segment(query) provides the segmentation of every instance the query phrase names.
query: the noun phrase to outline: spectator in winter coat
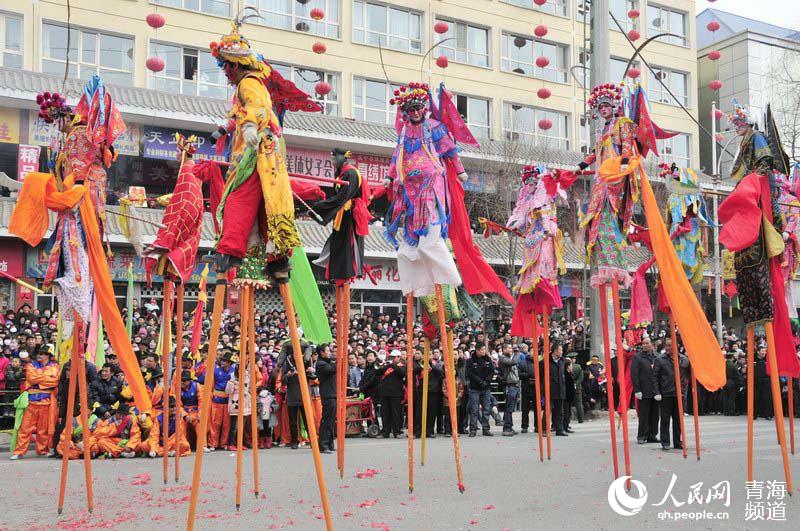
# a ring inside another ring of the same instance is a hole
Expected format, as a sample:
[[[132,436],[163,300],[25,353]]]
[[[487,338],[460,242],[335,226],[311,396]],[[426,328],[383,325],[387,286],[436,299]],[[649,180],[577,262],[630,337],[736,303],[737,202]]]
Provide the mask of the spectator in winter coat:
[[[380,382],[381,409],[383,425],[382,436],[387,439],[391,432],[396,438],[403,437],[403,417],[402,406],[403,388],[406,375],[406,368],[402,362],[400,350],[392,350],[389,357],[389,362],[381,367],[378,371]]]
[[[329,345],[322,345],[317,347],[318,358],[316,364],[316,374],[319,381],[319,389],[322,408],[322,414],[319,432],[319,447],[321,453],[329,453],[334,450],[334,429],[337,405],[336,394],[336,383],[337,361],[332,359]]]
[[[495,370],[491,359],[487,354],[487,349],[484,343],[476,344],[476,349],[473,355],[466,363],[466,377],[469,400],[468,407],[470,417],[469,432],[470,437],[476,436],[478,419],[480,413],[481,421],[484,436],[492,436],[488,419],[492,408],[490,386]],[[481,415],[481,406],[483,410]]]
[[[656,396],[660,395],[661,399],[659,404],[660,414],[660,439],[663,450],[668,450],[670,446],[670,419],[672,423],[672,440],[675,449],[682,449],[679,412],[678,407],[673,354],[671,341],[668,337],[666,341],[667,347],[661,355],[656,358],[653,370],[657,388]]]
[[[661,400],[654,372],[655,360],[654,348],[649,338],[645,337],[641,342],[639,351],[634,355],[631,365],[631,377],[634,395],[639,402],[639,425],[637,439],[639,444],[660,441],[656,437],[658,422],[658,415],[657,402]]]
[[[500,381],[505,384],[505,408],[503,418],[503,436],[513,436],[517,433],[513,428],[513,412],[515,411],[520,389],[520,380],[518,364],[520,359],[520,354],[513,352],[512,344],[504,344],[498,360],[498,364],[500,375]]]

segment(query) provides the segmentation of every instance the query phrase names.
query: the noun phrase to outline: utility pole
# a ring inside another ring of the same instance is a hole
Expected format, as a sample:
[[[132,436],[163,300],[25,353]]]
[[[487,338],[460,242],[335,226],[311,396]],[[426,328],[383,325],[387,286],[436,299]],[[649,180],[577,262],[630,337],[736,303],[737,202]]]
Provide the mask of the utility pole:
[[[712,147],[713,188],[714,192],[712,200],[714,219],[713,236],[714,234],[715,296],[716,317],[717,327],[716,331],[719,344],[722,346],[722,313],[721,286],[722,268],[720,254],[718,207],[718,201],[719,183],[721,177],[717,162],[717,149],[716,130],[717,126],[716,109],[716,101],[712,101],[711,117]]]
[[[610,62],[609,31],[610,24],[609,7],[609,0],[586,0],[591,2],[590,17],[590,87],[609,82]],[[598,289],[590,288],[591,349],[591,353],[602,357],[603,350],[602,343],[602,329],[600,319],[600,304],[608,304],[608,301],[600,301]],[[593,141],[598,123],[591,121],[590,140],[589,145],[593,146]],[[615,344],[614,338],[610,337],[611,345]],[[608,326],[609,330],[615,330],[615,326]],[[587,119],[592,119],[589,115]]]

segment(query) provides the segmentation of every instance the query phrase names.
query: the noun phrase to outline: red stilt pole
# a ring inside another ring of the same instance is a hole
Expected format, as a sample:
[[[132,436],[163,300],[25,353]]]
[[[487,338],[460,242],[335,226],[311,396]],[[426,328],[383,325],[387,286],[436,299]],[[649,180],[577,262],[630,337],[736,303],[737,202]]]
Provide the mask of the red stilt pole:
[[[170,378],[171,366],[171,357],[170,353],[171,341],[171,337],[173,290],[173,281],[165,274],[163,283],[162,330],[162,343],[161,360],[164,368],[163,395],[162,403],[163,415],[162,437],[163,441],[162,472],[164,485],[168,483],[169,469],[168,442],[169,435],[168,431],[170,410],[169,405],[169,398],[171,394]],[[176,456],[179,452],[179,439],[176,438]],[[176,417],[176,425],[180,423]],[[176,365],[180,364],[176,360]]]
[[[626,475],[631,476],[631,469],[628,424],[628,407],[629,393],[627,386],[625,356],[623,345],[621,327],[621,311],[619,299],[619,288],[618,281],[615,277],[612,281],[612,295],[615,330],[615,335],[620,395],[622,429],[623,435],[623,452]],[[627,482],[626,488],[630,489],[630,478]]]
[[[89,414],[88,393],[86,375],[86,365],[85,352],[83,343],[84,335],[84,324],[76,311],[75,313],[75,332],[74,340],[79,344],[77,377],[79,390],[81,423],[83,427],[82,433],[84,461],[84,466],[88,512],[93,513],[93,486],[91,465],[90,440],[88,421]],[[73,364],[77,361],[73,359]]]
[[[786,491],[791,495],[793,494],[792,479],[786,442],[786,438],[783,409],[780,388],[774,332],[772,321],[765,323],[765,328],[767,343],[767,361],[770,373],[770,379],[773,402],[774,413],[777,423],[777,433],[781,451],[786,483]]]
[[[678,408],[680,423],[682,451],[685,460],[687,457],[687,450],[685,430],[684,415],[682,400],[682,392],[679,363],[678,358],[678,346],[675,329],[675,323],[673,315],[670,312],[670,331],[672,346],[673,366],[677,396]]]
[[[611,369],[610,342],[610,336],[608,326],[607,289],[606,283],[599,286],[600,308],[601,315],[606,374],[606,386],[610,426],[611,446],[615,479],[619,477],[619,465],[617,451],[617,442],[615,420],[615,403],[613,395],[613,377]]]
[[[549,309],[545,308],[542,315],[543,323],[543,349],[544,369],[543,374],[545,393],[545,418],[543,423],[546,431],[546,437],[547,459],[551,460],[551,416],[552,412],[551,407],[550,378],[550,363],[551,359],[549,333]]]
[[[175,363],[175,372],[173,380],[173,387],[176,400],[176,411],[182,411],[181,391],[182,387],[181,383],[182,369],[182,346],[184,322],[183,318],[184,306],[184,284],[182,281],[178,284],[177,291],[176,316],[176,340]],[[183,423],[176,418],[176,439],[175,464],[175,478],[176,484],[179,480],[179,472],[180,454],[179,441],[181,441],[183,436]]]
[[[791,454],[794,455],[795,453],[794,421],[794,411],[793,388],[793,379],[790,375],[788,378],[788,393],[787,397],[788,415],[789,421],[790,443]]]
[[[542,417],[541,392],[541,385],[539,365],[539,349],[538,345],[540,336],[538,318],[537,314],[533,314],[533,334],[532,353],[534,370],[535,388],[535,403],[536,425],[538,438],[540,462],[543,462],[544,456]],[[544,360],[547,357],[545,353]]]

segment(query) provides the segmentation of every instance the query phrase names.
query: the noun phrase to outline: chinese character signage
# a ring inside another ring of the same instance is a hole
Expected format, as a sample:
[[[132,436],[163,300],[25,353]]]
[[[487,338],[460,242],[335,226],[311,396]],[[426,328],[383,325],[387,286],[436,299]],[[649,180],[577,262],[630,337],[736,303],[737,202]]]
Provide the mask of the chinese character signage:
[[[18,180],[23,181],[26,175],[29,173],[38,171],[39,167],[40,146],[20,144],[18,150]]]
[[[331,157],[329,152],[288,147],[287,152],[287,170],[291,173],[310,175],[316,177],[335,178],[335,173]],[[370,186],[380,186],[388,175],[390,159],[383,157],[357,154],[353,154],[352,159],[353,164],[367,181]],[[315,182],[318,186],[331,186],[331,184]]]
[[[352,284],[352,289],[377,290],[400,290],[400,279],[396,260],[366,260],[365,269],[369,269],[370,275],[365,274],[365,278],[361,279],[355,279]]]
[[[59,132],[56,124],[49,124],[40,118],[35,113],[31,112],[29,119],[29,140],[31,144],[41,146],[49,146],[54,145],[57,140]],[[141,137],[141,128],[138,124],[126,123],[127,130],[118,137],[113,145],[118,154],[135,156],[139,156]]]
[[[19,110],[15,109],[0,109],[0,143],[19,143],[20,137]]]
[[[186,130],[180,130],[168,128],[144,126],[142,137],[142,155],[146,158],[177,161],[178,156],[177,142],[175,138],[176,131],[187,137],[193,135],[197,136],[195,159],[200,160],[214,160],[224,162],[226,158],[217,154],[215,142],[208,133]]]

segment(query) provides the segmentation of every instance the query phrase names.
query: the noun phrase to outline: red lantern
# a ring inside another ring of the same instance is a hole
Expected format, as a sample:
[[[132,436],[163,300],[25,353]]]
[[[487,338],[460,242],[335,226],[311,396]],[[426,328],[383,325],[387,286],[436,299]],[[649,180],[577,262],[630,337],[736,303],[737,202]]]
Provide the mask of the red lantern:
[[[724,115],[723,111],[720,109],[715,109],[709,114],[715,119],[721,119]]]
[[[534,34],[538,37],[543,37],[548,34],[548,30],[547,26],[543,25],[537,25],[534,30]]]
[[[318,21],[323,19],[324,17],[324,12],[322,9],[318,8],[313,8],[310,12],[310,16],[313,20]]]
[[[325,96],[331,92],[331,87],[329,83],[322,81],[315,84],[315,92],[321,96]]]
[[[635,67],[631,67],[627,72],[627,76],[632,79],[636,79],[637,78],[641,75],[641,71],[637,68]]]
[[[544,5],[547,1],[548,0],[533,0],[533,1],[535,5],[540,6]]]
[[[720,29],[720,23],[716,21],[711,21],[706,26],[709,31],[714,32]]]
[[[441,68],[447,68],[449,65],[449,61],[446,55],[440,55],[436,60],[436,65]]]
[[[544,68],[548,66],[549,64],[549,60],[546,56],[541,56],[536,59],[535,64],[540,68]]]
[[[708,86],[711,90],[718,91],[723,85],[723,83],[719,80],[712,80],[708,85]]]
[[[627,34],[628,38],[632,41],[634,41],[638,40],[641,36],[640,32],[635,29],[631,29]]]
[[[547,119],[542,119],[538,121],[538,127],[543,130],[549,130],[552,126],[553,125],[551,120]]]
[[[449,29],[449,25],[448,23],[443,21],[438,21],[434,26],[434,31],[438,34],[446,34]]]
[[[161,14],[157,13],[152,13],[146,16],[146,20],[147,24],[151,27],[155,29],[162,28],[165,24],[165,18]]]
[[[164,60],[159,57],[151,57],[146,60],[146,66],[150,71],[155,72],[159,72],[163,70],[165,66]]]
[[[639,10],[635,9],[630,9],[627,14],[629,18],[634,19],[638,18],[640,15],[640,14]]]
[[[715,137],[716,142],[720,143],[723,141],[724,137],[725,136],[721,133],[717,133],[716,132]]]
[[[549,88],[544,87],[537,90],[537,96],[542,99],[547,99],[551,96],[551,92]]]
[[[324,43],[320,42],[315,42],[312,46],[312,51],[317,54],[322,54],[326,53],[327,49],[326,45]]]
[[[712,51],[708,53],[707,57],[711,60],[715,61],[719,59],[721,56],[721,52],[717,50],[712,50]]]

